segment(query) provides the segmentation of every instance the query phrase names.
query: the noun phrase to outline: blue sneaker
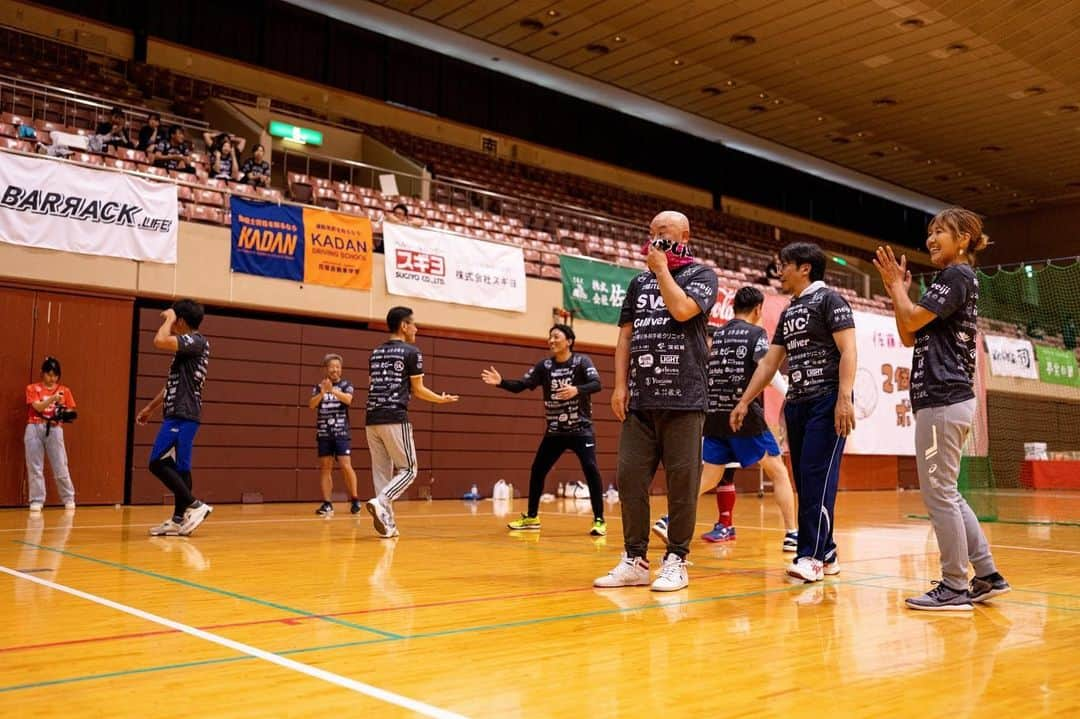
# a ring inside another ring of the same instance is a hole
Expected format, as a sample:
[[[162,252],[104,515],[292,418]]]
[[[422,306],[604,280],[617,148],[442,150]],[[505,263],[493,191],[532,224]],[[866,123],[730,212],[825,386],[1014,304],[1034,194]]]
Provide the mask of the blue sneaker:
[[[717,522],[711,531],[701,535],[701,539],[707,542],[714,543],[733,541],[736,537],[736,531],[734,527],[725,526]]]
[[[665,545],[668,543],[668,515],[663,515],[652,525],[652,532],[663,541]]]
[[[786,532],[783,541],[782,548],[784,552],[796,552],[798,548],[798,531]]]

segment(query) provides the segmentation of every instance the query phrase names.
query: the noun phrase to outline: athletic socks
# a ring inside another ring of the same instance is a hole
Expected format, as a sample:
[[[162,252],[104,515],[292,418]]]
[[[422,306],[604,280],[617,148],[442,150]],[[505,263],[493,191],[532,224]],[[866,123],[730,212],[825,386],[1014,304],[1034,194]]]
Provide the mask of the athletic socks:
[[[718,511],[718,523],[725,527],[732,527],[733,515],[733,510],[736,499],[735,484],[719,484],[716,489],[716,500]]]

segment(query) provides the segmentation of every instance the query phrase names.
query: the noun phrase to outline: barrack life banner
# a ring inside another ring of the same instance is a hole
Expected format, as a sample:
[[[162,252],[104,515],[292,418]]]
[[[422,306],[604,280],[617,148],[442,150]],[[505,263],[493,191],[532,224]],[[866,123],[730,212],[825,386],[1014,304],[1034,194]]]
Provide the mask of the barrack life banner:
[[[178,208],[176,185],[150,181],[115,172],[79,166],[68,162],[0,153],[0,240],[13,244],[84,254],[115,257],[141,261],[175,264],[177,254]]]

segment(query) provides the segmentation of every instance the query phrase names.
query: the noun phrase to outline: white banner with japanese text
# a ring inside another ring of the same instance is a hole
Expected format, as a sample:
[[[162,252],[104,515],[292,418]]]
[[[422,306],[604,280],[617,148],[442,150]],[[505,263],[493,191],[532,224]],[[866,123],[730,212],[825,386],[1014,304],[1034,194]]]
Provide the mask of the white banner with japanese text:
[[[912,359],[912,349],[902,346],[893,316],[867,313],[855,311],[854,314],[858,355],[858,366],[854,388],[854,400],[856,416],[856,428],[847,441],[845,452],[849,454],[914,456],[914,418],[910,402],[910,386]]]
[[[986,347],[990,360],[990,372],[996,376],[1016,377],[1039,380],[1039,367],[1032,343],[1028,340],[1018,338],[993,335],[984,335]]]
[[[85,254],[125,258],[133,260],[175,264],[177,248],[178,210],[176,185],[164,182],[153,182],[120,173],[80,166],[66,162],[0,152],[0,240],[13,244]]]
[[[478,240],[451,233],[384,222],[383,229],[387,291],[392,294],[416,297],[486,308],[526,312],[527,294],[523,251],[520,247]]]

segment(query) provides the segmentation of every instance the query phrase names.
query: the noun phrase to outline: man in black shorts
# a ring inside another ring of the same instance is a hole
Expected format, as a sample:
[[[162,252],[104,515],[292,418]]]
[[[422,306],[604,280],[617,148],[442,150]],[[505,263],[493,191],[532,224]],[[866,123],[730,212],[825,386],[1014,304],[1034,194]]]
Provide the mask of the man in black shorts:
[[[332,492],[332,471],[335,457],[344,477],[351,502],[351,513],[356,514],[361,510],[357,489],[357,478],[351,463],[351,429],[349,411],[355,390],[351,382],[342,377],[343,361],[341,355],[332,353],[326,355],[323,360],[324,378],[312,390],[309,407],[317,411],[317,439],[321,487],[323,501],[316,511],[317,515],[329,517],[333,515]]]

